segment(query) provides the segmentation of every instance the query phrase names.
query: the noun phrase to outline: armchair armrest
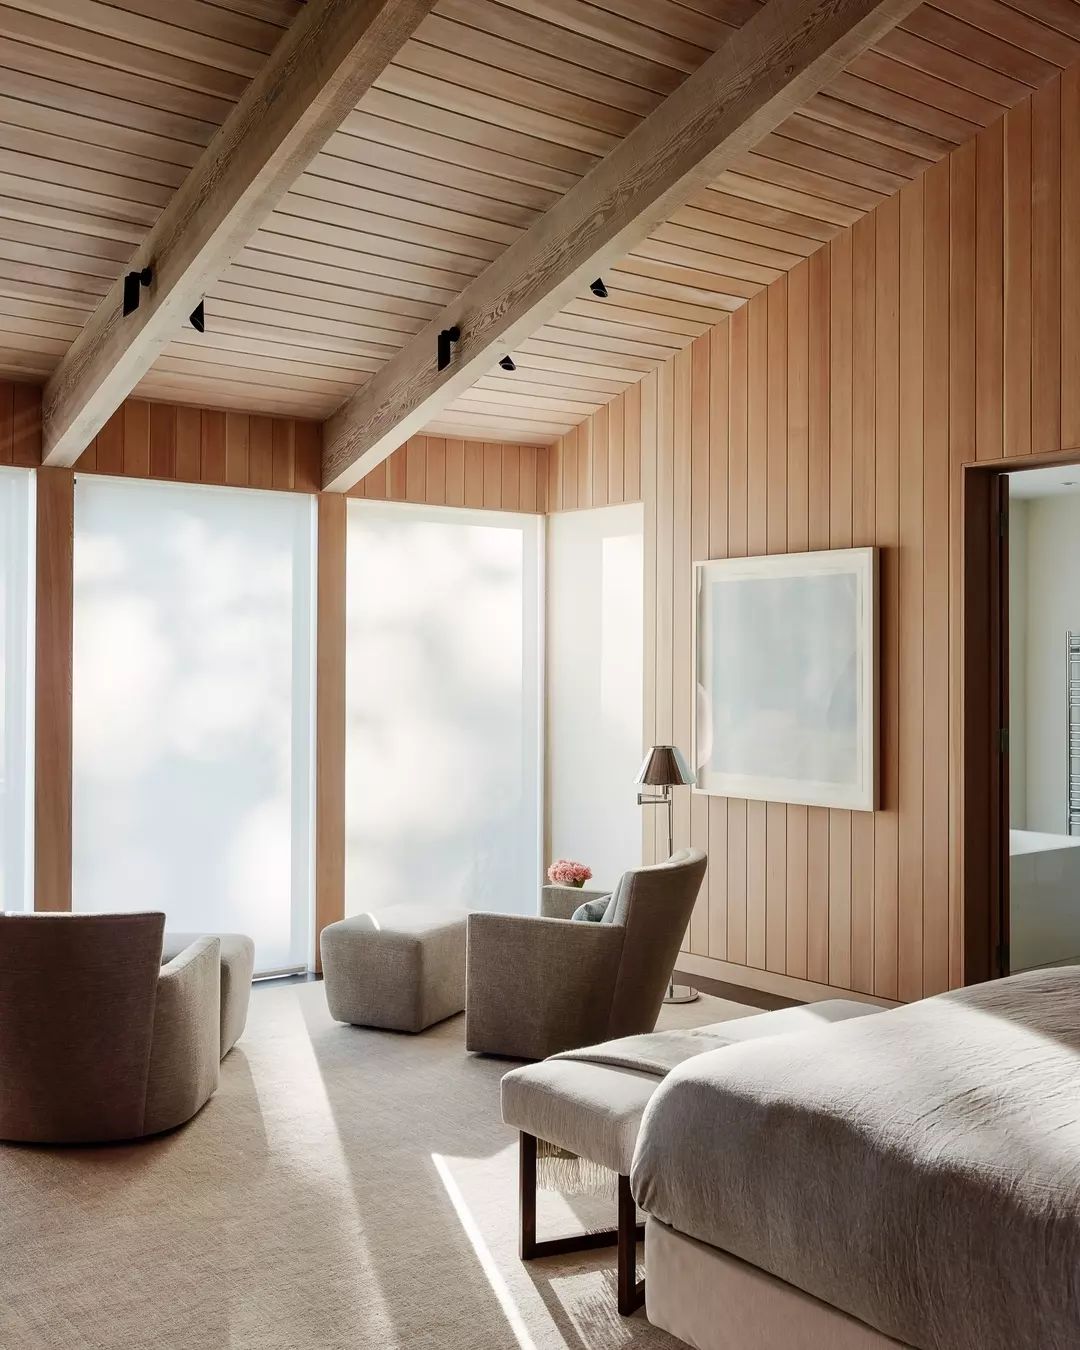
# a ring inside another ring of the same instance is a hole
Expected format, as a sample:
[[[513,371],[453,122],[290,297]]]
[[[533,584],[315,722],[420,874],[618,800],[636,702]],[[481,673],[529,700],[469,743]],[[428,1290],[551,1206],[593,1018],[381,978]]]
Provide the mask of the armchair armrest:
[[[155,1133],[172,1127],[192,1117],[216,1090],[219,1078],[220,1042],[220,944],[217,938],[199,938],[161,968],[158,981],[146,1100],[144,1133]]]
[[[564,919],[570,919],[575,910],[588,900],[599,899],[612,894],[609,890],[598,888],[584,889],[553,884],[543,885],[541,892],[540,913],[542,917]]]
[[[466,1049],[524,1059],[539,1059],[560,1051],[605,1039],[625,932],[621,926],[489,913],[473,913],[468,921],[466,1012]]]

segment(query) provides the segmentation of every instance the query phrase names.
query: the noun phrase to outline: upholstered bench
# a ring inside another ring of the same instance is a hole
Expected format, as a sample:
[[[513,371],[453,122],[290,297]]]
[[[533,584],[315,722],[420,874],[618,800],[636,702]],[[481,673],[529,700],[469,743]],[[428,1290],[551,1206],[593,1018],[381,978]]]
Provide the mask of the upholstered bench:
[[[642,1235],[629,1179],[641,1119],[650,1099],[668,1071],[691,1056],[750,1039],[790,1033],[875,1012],[876,1007],[843,999],[752,1015],[689,1030],[666,1031],[628,1037],[584,1049],[569,1051],[507,1073],[500,1084],[503,1121],[520,1132],[520,1255],[523,1260],[616,1245],[618,1306],[621,1314],[630,1315],[644,1300],[644,1283],[637,1280],[636,1246]],[[618,1218],[615,1230],[544,1240],[536,1237],[536,1200],[539,1152],[542,1168],[545,1155],[559,1154],[584,1161],[587,1170],[606,1169],[617,1188]]]
[[[249,937],[238,933],[203,934],[166,931],[163,944],[162,963],[167,963],[201,937],[217,938],[220,946],[220,1055],[222,1060],[243,1033],[246,1024],[254,967],[255,952],[254,941]]]
[[[330,924],[322,932],[320,941],[325,989],[330,1013],[339,1022],[415,1033],[465,1009],[466,910],[406,904],[358,915]]]

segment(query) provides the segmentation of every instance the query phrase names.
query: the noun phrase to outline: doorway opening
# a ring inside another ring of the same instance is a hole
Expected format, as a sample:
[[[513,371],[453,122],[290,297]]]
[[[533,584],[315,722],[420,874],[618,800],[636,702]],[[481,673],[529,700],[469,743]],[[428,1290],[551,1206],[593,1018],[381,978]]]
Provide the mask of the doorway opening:
[[[1080,962],[1080,466],[1056,465],[1008,474],[1008,869],[1009,971]]]

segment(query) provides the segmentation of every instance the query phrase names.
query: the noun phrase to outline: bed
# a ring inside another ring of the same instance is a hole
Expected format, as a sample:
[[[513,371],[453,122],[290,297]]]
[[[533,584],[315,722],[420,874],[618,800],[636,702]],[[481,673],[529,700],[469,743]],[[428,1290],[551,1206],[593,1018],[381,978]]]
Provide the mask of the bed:
[[[649,1216],[645,1246],[649,1319],[700,1350],[885,1350],[1073,1350],[1080,1345],[1080,966],[1028,973],[940,996],[876,1016],[700,1054],[671,1071],[644,1113],[632,1171],[633,1194]]]

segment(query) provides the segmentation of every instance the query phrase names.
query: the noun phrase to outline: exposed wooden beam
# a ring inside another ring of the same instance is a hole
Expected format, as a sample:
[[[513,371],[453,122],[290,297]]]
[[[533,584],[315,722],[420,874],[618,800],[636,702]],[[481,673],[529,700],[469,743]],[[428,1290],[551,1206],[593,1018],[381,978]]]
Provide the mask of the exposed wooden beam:
[[[175,194],[128,265],[129,272],[152,266],[154,278],[133,315],[122,316],[123,277],[114,283],[46,385],[44,396],[44,463],[70,466],[186,322],[205,293],[392,59],[433,6],[434,0],[309,0]]]
[[[476,279],[327,422],[324,440],[323,486],[346,491],[406,439],[417,432],[572,299],[587,294],[589,284],[772,131],[847,64],[913,10],[920,0],[770,0],[602,161]],[[437,334],[455,326],[461,331],[449,367],[436,370]]]

